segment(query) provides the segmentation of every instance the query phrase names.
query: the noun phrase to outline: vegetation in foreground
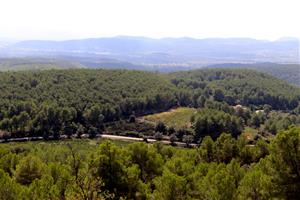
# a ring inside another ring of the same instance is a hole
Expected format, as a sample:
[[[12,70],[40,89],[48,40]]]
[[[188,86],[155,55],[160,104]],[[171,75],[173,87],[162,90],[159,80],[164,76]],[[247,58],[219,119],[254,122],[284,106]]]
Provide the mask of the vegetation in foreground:
[[[117,145],[109,141],[101,142],[99,146],[95,140],[79,140],[63,142],[54,142],[12,143],[0,145],[0,199],[10,200],[15,199],[142,199],[174,200],[179,199],[273,199],[297,199],[300,188],[299,164],[300,160],[300,128],[291,127],[287,130],[278,133],[269,145],[262,140],[256,141],[255,145],[248,145],[242,136],[235,140],[228,134],[222,134],[215,142],[208,136],[204,138],[199,148],[193,149],[181,149],[163,145],[159,143],[152,145],[141,143],[133,143],[126,145]]]

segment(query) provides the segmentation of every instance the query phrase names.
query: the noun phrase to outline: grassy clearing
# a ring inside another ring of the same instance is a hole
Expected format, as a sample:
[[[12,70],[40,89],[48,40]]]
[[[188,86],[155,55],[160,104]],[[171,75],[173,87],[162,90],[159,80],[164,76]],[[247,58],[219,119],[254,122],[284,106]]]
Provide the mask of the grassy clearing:
[[[183,127],[189,128],[191,124],[190,125],[190,120],[191,116],[195,114],[198,111],[194,108],[180,107],[181,108],[172,109],[166,112],[159,113],[145,116],[142,118],[145,120],[156,123],[156,122],[160,121],[164,122],[167,126],[173,126],[176,128],[185,128]]]

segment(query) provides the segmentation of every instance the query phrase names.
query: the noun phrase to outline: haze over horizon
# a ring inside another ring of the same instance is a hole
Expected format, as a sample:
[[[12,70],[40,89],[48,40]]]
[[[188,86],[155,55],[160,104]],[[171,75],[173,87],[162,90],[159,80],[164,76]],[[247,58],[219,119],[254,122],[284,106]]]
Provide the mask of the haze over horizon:
[[[288,37],[296,38],[300,39],[300,30],[297,25],[300,14],[298,11],[298,2],[294,0],[284,0],[273,1],[269,0],[261,1],[257,0],[249,1],[232,0],[226,1],[199,1],[193,0],[185,1],[171,0],[162,1],[156,0],[152,1],[134,0],[122,1],[114,0],[110,1],[82,0],[74,1],[66,0],[62,1],[56,0],[49,1],[49,0],[42,1],[34,0],[22,1],[12,0],[10,1],[1,2],[0,15],[0,39],[27,40],[64,40],[121,36],[141,36],[153,38],[163,38],[167,37],[178,38],[183,37],[200,38],[248,38],[268,40],[275,40]]]
[[[300,38],[296,37],[284,36],[279,38],[269,39],[263,39],[251,37],[206,37],[200,38],[187,36],[173,37],[169,36],[163,37],[155,37],[140,35],[135,36],[131,35],[114,35],[110,36],[104,36],[84,37],[64,38],[59,39],[55,38],[27,38],[29,39],[23,38],[16,39],[18,38],[16,38],[0,37],[0,41],[4,41],[11,43],[15,43],[25,41],[49,41],[58,42],[82,40],[97,39],[103,39],[108,38],[106,39],[113,38],[144,38],[157,40],[170,39],[185,39],[206,40],[211,40],[225,39],[223,40],[230,39],[245,39],[261,41],[266,41],[270,42],[281,41],[300,40]]]

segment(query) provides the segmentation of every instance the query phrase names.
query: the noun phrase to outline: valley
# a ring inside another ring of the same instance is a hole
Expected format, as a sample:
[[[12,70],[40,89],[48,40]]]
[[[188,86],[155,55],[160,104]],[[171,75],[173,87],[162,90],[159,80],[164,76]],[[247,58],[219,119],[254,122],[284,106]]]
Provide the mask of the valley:
[[[23,66],[16,70],[3,70],[0,75],[0,199],[119,199],[225,199],[268,199],[273,198],[294,199],[298,196],[297,170],[287,159],[298,162],[300,125],[300,88],[268,74],[251,69],[208,68],[203,69],[165,73],[136,70],[112,69],[60,68],[68,65],[59,61],[63,66],[52,69],[36,60],[38,68],[29,70],[23,65],[34,66],[34,63],[20,60],[16,67]],[[58,61],[52,61],[56,67]],[[7,65],[16,61],[10,60]]]
[[[159,0],[109,0],[42,0],[11,0],[1,1],[0,16],[0,200],[299,200],[300,184],[300,55],[299,2],[295,0],[258,1],[216,0],[205,1]]]

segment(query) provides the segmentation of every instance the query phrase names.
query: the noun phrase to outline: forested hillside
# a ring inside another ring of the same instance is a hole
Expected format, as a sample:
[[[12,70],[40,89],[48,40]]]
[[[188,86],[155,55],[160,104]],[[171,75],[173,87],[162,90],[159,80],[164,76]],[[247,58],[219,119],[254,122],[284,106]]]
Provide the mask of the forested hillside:
[[[108,104],[115,106],[125,102],[129,99],[141,100],[153,98],[158,95],[168,96],[169,93],[174,94],[175,87],[170,83],[161,75],[152,73],[137,71],[115,70],[52,70],[48,71],[33,72],[31,71],[1,73],[1,96],[3,100],[7,99],[19,101],[32,101],[35,103],[40,104],[47,101],[49,103],[55,103],[60,106],[73,106],[77,109],[88,107],[98,103],[103,105]]]
[[[203,70],[194,70],[183,72],[178,72],[171,74],[171,82],[178,87],[194,93],[204,92],[204,94],[210,94],[214,96],[215,100],[220,101],[225,101],[230,104],[255,105],[260,105],[269,104],[275,109],[287,109],[287,110],[295,108],[298,104],[300,97],[300,88],[292,86],[283,81],[266,74],[257,72],[252,70],[232,69],[207,69]]]
[[[264,109],[269,105],[270,109],[291,111],[299,107],[300,89],[270,76],[265,74],[247,70],[200,70],[167,74],[162,74],[139,71],[115,70],[95,70],[79,69],[77,70],[54,70],[38,71],[4,72],[0,73],[0,129],[16,137],[27,135],[34,135],[47,137],[52,136],[58,138],[60,134],[72,135],[78,132],[94,135],[103,131],[105,123],[155,112],[165,111],[173,107],[182,106],[215,109],[232,114],[229,107],[239,104],[255,109]],[[215,133],[219,135],[224,130],[231,131],[242,122],[234,118],[228,121],[228,116],[223,113],[219,113],[220,118],[213,120],[225,119],[229,127],[219,127],[209,134]],[[232,132],[233,136],[240,133],[240,129]]]
[[[0,86],[1,90],[0,97],[1,98],[0,109],[1,128],[10,132],[23,132],[28,129],[31,133],[42,134],[59,134],[60,131],[67,132],[73,132],[80,125],[101,129],[102,122],[114,121],[122,117],[127,117],[131,114],[140,114],[168,109],[176,105],[175,93],[176,89],[169,81],[158,74],[134,71],[116,70],[53,70],[47,71],[32,72],[32,71],[0,73],[1,84]]]

